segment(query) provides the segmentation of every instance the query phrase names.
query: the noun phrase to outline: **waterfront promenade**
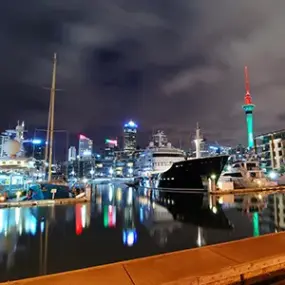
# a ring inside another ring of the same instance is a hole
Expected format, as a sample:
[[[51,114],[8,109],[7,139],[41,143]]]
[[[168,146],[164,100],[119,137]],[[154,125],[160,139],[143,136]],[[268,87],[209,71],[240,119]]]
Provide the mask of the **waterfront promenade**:
[[[38,284],[45,285],[75,285],[80,284],[89,285],[93,284],[112,285],[158,285],[163,284],[168,285],[201,284],[240,284],[248,279],[247,285],[259,280],[263,280],[271,274],[271,276],[284,274],[285,281],[285,272],[281,271],[285,269],[285,233],[277,233],[254,238],[249,238],[237,241],[220,244],[154,256],[85,269],[39,277],[3,283],[0,284],[19,285],[34,285]]]

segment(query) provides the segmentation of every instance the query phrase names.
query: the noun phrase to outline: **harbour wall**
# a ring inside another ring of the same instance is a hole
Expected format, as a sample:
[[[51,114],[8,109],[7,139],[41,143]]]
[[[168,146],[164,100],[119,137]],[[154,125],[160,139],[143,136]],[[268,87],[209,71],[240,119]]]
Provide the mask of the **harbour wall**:
[[[97,284],[108,285],[114,284],[119,285],[160,285],[219,284],[254,284],[254,282],[268,280],[274,278],[282,278],[283,273],[285,281],[285,233],[276,233],[258,237],[251,238],[193,249],[170,253],[100,266],[79,270],[3,283],[0,284],[13,285],[34,285],[38,284],[45,285],[49,284],[72,285],[84,284],[85,285]]]

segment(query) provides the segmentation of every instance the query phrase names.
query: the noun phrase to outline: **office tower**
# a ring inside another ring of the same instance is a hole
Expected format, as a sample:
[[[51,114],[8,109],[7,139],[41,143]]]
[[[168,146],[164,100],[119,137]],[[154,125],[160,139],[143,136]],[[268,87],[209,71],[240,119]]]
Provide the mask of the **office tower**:
[[[133,151],[136,149],[137,143],[137,129],[138,127],[136,123],[135,124],[132,120],[130,121],[124,125],[124,150],[127,151]]]
[[[87,137],[83,135],[80,135],[79,139],[79,143],[78,154],[81,160],[82,159],[90,159],[92,157],[93,147],[93,141]]]
[[[71,146],[68,151],[68,161],[75,161],[76,159],[76,155],[77,155],[76,151],[76,147],[75,146]]]

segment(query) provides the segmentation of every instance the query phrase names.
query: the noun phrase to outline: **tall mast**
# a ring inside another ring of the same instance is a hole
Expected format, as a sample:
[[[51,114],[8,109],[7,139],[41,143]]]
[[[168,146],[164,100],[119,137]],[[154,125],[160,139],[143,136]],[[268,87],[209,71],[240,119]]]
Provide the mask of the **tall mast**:
[[[202,138],[201,140],[200,129],[199,124],[197,121],[196,130],[196,137],[194,141],[196,146],[196,158],[200,158],[201,156],[201,146]]]
[[[49,117],[50,127],[48,131],[49,133],[49,152],[48,171],[48,181],[51,181],[51,176],[53,151],[53,145],[54,125],[54,110],[55,98],[56,78],[56,70],[57,58],[56,53],[54,53],[53,64],[52,84],[51,88],[50,99],[50,112]]]
[[[48,153],[49,153],[48,149],[49,145],[50,131],[50,126],[51,110],[51,99],[50,102],[49,106],[48,121],[47,129],[46,140],[45,154],[45,158],[44,160],[46,164],[47,166],[48,164]]]

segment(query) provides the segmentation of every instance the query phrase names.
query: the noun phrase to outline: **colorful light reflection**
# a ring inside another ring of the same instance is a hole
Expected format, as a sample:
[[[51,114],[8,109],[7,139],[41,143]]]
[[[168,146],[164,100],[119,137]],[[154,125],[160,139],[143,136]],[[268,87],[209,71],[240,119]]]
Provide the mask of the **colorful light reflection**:
[[[76,228],[76,235],[81,235],[83,231],[82,220],[81,214],[82,215],[81,209],[81,205],[77,204],[75,207],[75,212]]]
[[[19,234],[20,235],[21,235],[23,231],[27,234],[31,234],[31,235],[35,236],[37,231],[37,219],[32,214],[29,208],[12,208],[10,209],[0,209],[0,236],[2,235],[7,236],[7,235],[10,231],[14,231],[16,229]]]
[[[260,235],[259,226],[259,214],[258,212],[254,212],[253,215],[253,236],[255,237]]]
[[[123,232],[123,244],[128,246],[130,247],[134,245],[134,244],[138,242],[137,241],[138,237],[136,229],[124,229]]]
[[[86,204],[82,205],[78,204],[75,207],[75,215],[76,229],[76,233],[77,235],[81,235],[83,231],[83,229],[89,226],[90,222],[90,214],[87,215],[87,206]]]
[[[116,207],[111,205],[107,206],[107,205],[104,206],[103,215],[103,224],[105,228],[110,227],[108,228],[116,227]]]

